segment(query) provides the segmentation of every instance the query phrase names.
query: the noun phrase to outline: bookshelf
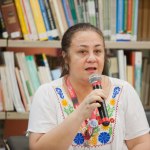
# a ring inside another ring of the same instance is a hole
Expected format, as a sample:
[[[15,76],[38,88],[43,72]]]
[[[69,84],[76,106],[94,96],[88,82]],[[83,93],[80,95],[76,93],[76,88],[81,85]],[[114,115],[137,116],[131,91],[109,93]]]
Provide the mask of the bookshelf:
[[[8,43],[7,40],[3,39],[1,39],[0,42],[0,47],[21,47],[25,48],[23,47],[37,48],[35,47],[42,48],[61,48],[61,41],[54,41],[56,40],[48,41],[33,41],[17,40],[8,40]],[[105,41],[106,47],[106,48],[111,49],[134,49],[138,50],[145,49],[150,50],[150,41],[145,41],[129,42],[121,42],[109,41]]]

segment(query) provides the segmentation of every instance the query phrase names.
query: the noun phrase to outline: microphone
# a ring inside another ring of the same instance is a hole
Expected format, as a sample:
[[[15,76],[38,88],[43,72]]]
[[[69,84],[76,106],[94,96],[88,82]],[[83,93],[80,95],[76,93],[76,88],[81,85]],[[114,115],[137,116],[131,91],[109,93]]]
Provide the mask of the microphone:
[[[101,107],[98,107],[98,109],[100,116],[103,126],[108,126],[110,122],[106,106],[105,101],[102,97],[103,102],[95,101],[101,104]],[[101,84],[101,80],[102,80],[99,74],[93,74],[92,75],[91,74],[89,78],[89,82],[92,86],[94,91],[95,88],[96,89],[102,89]]]

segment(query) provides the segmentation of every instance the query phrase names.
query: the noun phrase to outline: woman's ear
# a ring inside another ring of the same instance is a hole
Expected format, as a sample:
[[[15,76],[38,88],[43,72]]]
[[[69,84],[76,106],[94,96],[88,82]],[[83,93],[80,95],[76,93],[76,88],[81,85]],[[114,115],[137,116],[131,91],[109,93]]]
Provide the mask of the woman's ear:
[[[68,63],[68,61],[66,57],[65,59],[66,55],[66,52],[64,51],[62,51],[62,55],[64,59],[65,63],[69,64]]]

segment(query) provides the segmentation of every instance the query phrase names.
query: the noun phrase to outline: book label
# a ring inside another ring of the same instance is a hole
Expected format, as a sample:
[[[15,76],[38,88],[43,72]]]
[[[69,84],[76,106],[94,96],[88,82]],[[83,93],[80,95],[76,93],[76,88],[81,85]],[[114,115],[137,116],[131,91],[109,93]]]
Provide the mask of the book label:
[[[2,34],[3,38],[8,38],[8,32],[3,32]]]
[[[11,38],[15,38],[20,37],[20,32],[18,31],[16,32],[12,32],[11,34]]]
[[[39,36],[40,39],[47,38],[47,33],[45,31],[44,33],[40,33]]]

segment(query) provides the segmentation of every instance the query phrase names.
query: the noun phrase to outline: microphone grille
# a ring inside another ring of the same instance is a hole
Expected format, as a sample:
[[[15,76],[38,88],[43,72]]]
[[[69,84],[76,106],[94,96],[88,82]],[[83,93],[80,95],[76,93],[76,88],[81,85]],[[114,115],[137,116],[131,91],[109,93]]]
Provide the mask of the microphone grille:
[[[90,75],[89,79],[89,83],[92,85],[94,83],[98,81],[101,81],[102,80],[99,74],[94,74]]]

